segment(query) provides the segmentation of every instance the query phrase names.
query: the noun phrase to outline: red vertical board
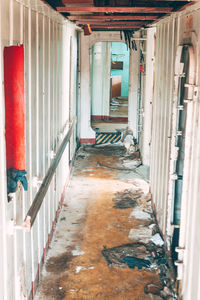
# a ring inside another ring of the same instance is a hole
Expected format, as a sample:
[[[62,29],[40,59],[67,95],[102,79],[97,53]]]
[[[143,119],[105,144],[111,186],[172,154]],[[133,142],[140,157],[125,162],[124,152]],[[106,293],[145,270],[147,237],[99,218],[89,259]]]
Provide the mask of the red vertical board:
[[[6,147],[7,170],[13,168],[19,170],[25,170],[25,119],[24,112],[25,108],[24,91],[24,49],[23,44],[19,46],[12,46],[4,48],[4,77],[5,99],[5,125]]]

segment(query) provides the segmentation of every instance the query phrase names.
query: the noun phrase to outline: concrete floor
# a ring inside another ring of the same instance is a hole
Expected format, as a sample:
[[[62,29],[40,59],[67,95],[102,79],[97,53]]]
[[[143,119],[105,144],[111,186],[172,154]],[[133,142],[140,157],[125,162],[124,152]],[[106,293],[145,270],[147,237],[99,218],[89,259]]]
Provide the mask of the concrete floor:
[[[158,274],[158,269],[154,272],[148,269],[137,270],[137,268],[131,269],[127,266],[122,267],[110,266],[102,255],[102,251],[104,246],[108,248],[118,246],[129,243],[132,243],[134,238],[129,236],[130,230],[145,228],[152,222],[151,215],[146,213],[147,217],[145,215],[144,210],[151,214],[149,186],[144,177],[144,170],[140,174],[139,167],[134,171],[128,168],[123,165],[123,159],[128,160],[133,158],[126,157],[125,150],[116,146],[109,148],[87,146],[78,150],[73,170],[73,175],[66,193],[65,198],[55,233],[48,252],[47,260],[44,267],[38,291],[35,298],[37,300],[69,299],[92,300],[97,299],[136,300],[161,299],[160,296],[156,296],[151,294],[145,294],[144,289],[147,284],[153,283],[161,288],[161,285]],[[141,205],[136,208],[121,209],[115,209],[113,199],[117,192],[124,192],[125,190],[138,191],[142,191],[142,196],[136,201]]]
[[[117,103],[118,101],[119,106],[116,106],[114,110],[111,110],[110,108],[110,117],[127,117],[128,119],[128,98],[119,97],[117,98],[113,98]]]
[[[110,117],[115,118],[127,118],[127,120],[118,120],[116,121],[112,119],[113,120],[104,120],[98,121],[96,120],[91,122],[91,125],[94,131],[99,132],[110,132],[123,131],[127,128],[128,124],[128,99],[121,97],[123,99],[117,98],[118,99],[112,98],[120,105],[115,107],[115,111],[110,110]]]
[[[127,123],[123,122],[119,122],[109,121],[110,122],[102,120],[100,121],[92,121],[92,127],[95,132],[116,132],[118,131],[123,132],[128,127]]]

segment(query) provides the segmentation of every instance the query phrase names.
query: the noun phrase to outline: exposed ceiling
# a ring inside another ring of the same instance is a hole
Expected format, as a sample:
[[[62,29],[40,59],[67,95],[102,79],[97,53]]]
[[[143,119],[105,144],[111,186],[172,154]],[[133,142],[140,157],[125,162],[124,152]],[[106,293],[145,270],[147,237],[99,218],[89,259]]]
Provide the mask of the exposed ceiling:
[[[177,11],[188,5],[192,4],[196,1],[180,0],[116,0],[56,0],[58,1],[48,0],[47,2],[59,12],[63,14],[67,18],[78,25],[82,27],[89,24],[93,31],[98,30],[104,31],[111,30],[126,30],[124,29],[136,30],[143,28],[151,24],[157,20],[175,11]]]

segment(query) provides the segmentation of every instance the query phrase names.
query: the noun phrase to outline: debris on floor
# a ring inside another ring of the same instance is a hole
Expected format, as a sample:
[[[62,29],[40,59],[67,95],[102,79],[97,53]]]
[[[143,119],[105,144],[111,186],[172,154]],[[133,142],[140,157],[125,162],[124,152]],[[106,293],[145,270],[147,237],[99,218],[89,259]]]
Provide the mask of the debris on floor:
[[[129,232],[128,238],[134,242],[110,248],[103,247],[102,254],[106,260],[109,266],[123,268],[127,266],[132,269],[137,268],[140,270],[145,270],[153,273],[158,272],[159,278],[158,286],[152,283],[147,284],[144,289],[145,293],[155,295],[161,297],[160,299],[167,299],[165,295],[167,288],[170,293],[171,299],[176,299],[176,295],[174,292],[174,281],[170,279],[173,277],[164,249],[164,242],[161,236],[152,211],[151,204],[149,200],[149,193],[145,194],[142,190],[138,189],[132,190],[127,189],[122,192],[117,192],[112,200],[115,203],[114,208],[126,209],[133,207],[133,210],[129,216],[130,219],[132,217],[139,222],[136,228],[131,228]]]
[[[109,249],[104,246],[104,249],[102,250],[102,254],[105,259],[110,267],[119,267],[123,268],[127,266],[133,270],[136,266],[140,270],[144,269],[148,270],[153,273],[158,272],[159,276],[159,281],[158,286],[151,283],[147,284],[144,288],[145,293],[150,294],[158,295],[164,299],[170,295],[171,299],[177,299],[176,293],[174,291],[174,281],[163,246],[158,248],[154,243],[150,242],[146,244],[141,242],[137,242],[118,246]]]
[[[160,295],[161,292],[163,288],[161,284],[159,282],[159,285],[158,285],[151,283],[149,284],[147,284],[144,288],[145,293],[147,294]]]
[[[136,152],[138,149],[138,147],[136,139],[134,138],[132,130],[128,129],[128,128],[127,126],[126,130],[123,131],[122,136],[122,141],[126,149],[128,155],[129,154]]]
[[[138,167],[142,164],[140,159],[135,159],[133,160],[123,160],[123,166],[126,168],[130,169],[134,169]]]
[[[106,260],[109,266],[120,267],[126,267],[126,263],[124,259],[129,256],[133,256],[136,258],[140,259],[144,259],[149,255],[149,251],[147,249],[146,245],[143,243],[131,243],[127,244],[114,247],[109,249],[104,246],[104,249],[102,250],[102,254]]]
[[[157,234],[153,235],[151,239],[154,244],[161,247],[164,245],[164,242],[159,233],[155,233]]]
[[[53,239],[51,243],[40,281],[40,285],[35,300],[82,299],[126,299],[143,300],[177,299],[174,290],[174,278],[164,248],[163,242],[151,206],[151,196],[149,192],[149,185],[145,176],[145,165],[130,169],[123,164],[139,160],[139,152],[127,153],[124,145],[117,145],[84,145],[78,150],[74,164],[72,177],[69,184]],[[141,167],[144,167],[140,175],[136,174]]]
[[[138,205],[137,200],[137,199],[141,197],[143,193],[141,190],[129,190],[127,189],[122,192],[117,192],[112,200],[115,203],[114,208],[123,209],[132,208]]]
[[[140,159],[136,158],[133,159],[119,160],[118,163],[113,164],[111,165],[106,162],[101,163],[98,160],[97,165],[100,167],[109,169],[122,171],[126,171],[130,172],[131,171],[135,172],[138,167],[141,166],[141,162]]]
[[[128,237],[130,240],[135,241],[140,241],[144,243],[148,243],[150,240],[152,236],[152,230],[145,226],[143,226],[137,229],[134,228],[130,230]]]
[[[78,273],[82,270],[92,270],[95,268],[93,267],[86,267],[80,266],[76,266],[76,275]]]
[[[149,260],[137,258],[136,257],[128,256],[129,257],[125,257],[123,261],[130,267],[128,268],[134,269],[136,266],[138,269],[139,270],[143,268],[150,268],[151,266],[151,264]]]
[[[126,154],[126,150],[124,146],[117,146],[113,144],[107,144],[109,145],[102,144],[104,145],[97,145],[89,146],[91,145],[84,146],[79,150],[80,152],[84,151],[84,153],[97,154],[102,154],[102,152],[104,156],[121,156]]]
[[[77,249],[73,250],[72,251],[72,255],[75,256],[83,255],[85,252]]]
[[[133,210],[130,215],[129,218],[134,217],[137,219],[142,220],[151,220],[151,216],[150,213],[144,211],[140,208],[137,208]]]

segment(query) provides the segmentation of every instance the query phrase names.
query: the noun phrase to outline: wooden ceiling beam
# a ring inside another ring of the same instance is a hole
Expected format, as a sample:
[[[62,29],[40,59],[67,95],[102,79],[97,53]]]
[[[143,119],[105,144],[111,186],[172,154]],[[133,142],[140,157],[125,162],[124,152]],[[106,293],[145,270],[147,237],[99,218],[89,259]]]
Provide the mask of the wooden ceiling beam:
[[[93,28],[96,29],[113,29],[111,28],[121,30],[125,29],[129,29],[133,30],[136,29],[141,28],[141,25],[133,25],[135,26],[129,25],[113,25],[109,24],[111,25],[91,25],[92,30]]]
[[[144,22],[146,21],[133,22],[135,21],[131,22],[130,21],[128,22],[113,21],[111,22],[103,22],[100,20],[98,21],[89,21],[91,22],[83,21],[79,21],[76,23],[77,25],[84,24],[88,24],[92,26],[93,25],[99,25],[97,24],[102,25],[128,25],[130,26],[139,25],[141,26],[149,24],[149,22],[148,21]]]
[[[168,7],[168,3],[172,5],[178,5],[180,6],[185,4],[183,3],[188,3],[194,1],[192,0],[131,0],[127,1],[111,0],[113,1],[109,0],[108,2],[107,0],[107,6],[120,6],[118,7],[125,6],[136,6],[142,3],[141,6],[146,3],[148,5],[153,5],[157,4],[159,6],[165,6],[165,3]],[[100,6],[98,7],[104,6],[105,0],[102,0],[95,4],[97,5],[94,6]],[[79,0],[75,0],[74,2],[78,1]]]
[[[94,4],[94,0],[62,0],[63,4],[66,5],[76,5],[80,4],[82,5],[84,4],[89,5],[87,4],[92,5]]]
[[[171,2],[169,3],[177,2],[191,2],[194,0],[152,0],[152,2],[159,2],[157,3],[162,2]],[[180,5],[181,3],[178,4]],[[143,1],[145,0],[141,0]]]
[[[113,15],[98,16],[90,15],[75,15],[73,16],[68,16],[68,19],[72,21],[74,21],[79,20],[77,21],[84,20],[89,20],[87,21],[94,20],[156,20],[160,17],[157,16],[143,15],[132,15],[134,16],[128,15],[123,16],[121,15],[117,15],[119,16]]]
[[[74,6],[72,7],[57,7],[57,11],[65,13],[64,12],[68,13],[73,12],[82,12],[101,13],[145,13],[169,13],[174,9],[171,7],[101,7],[87,6],[89,7],[81,6]]]
[[[194,0],[152,0],[152,2],[159,2],[157,3],[161,2],[165,2],[163,1],[173,3],[174,2],[191,2]],[[180,5],[181,3],[178,4]]]

